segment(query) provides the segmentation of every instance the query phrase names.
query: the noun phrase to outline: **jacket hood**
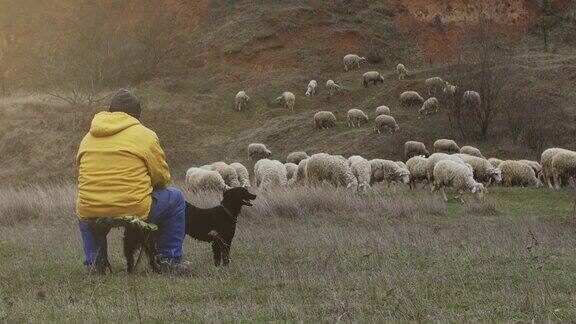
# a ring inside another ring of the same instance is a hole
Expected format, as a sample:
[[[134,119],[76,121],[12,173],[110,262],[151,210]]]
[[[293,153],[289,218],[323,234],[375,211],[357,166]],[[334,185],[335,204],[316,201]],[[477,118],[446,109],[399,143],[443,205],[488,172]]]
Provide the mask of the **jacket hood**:
[[[113,112],[103,111],[105,112],[100,112],[95,115],[92,121],[91,126],[89,131],[92,136],[99,137],[103,137],[110,136],[116,134],[129,127],[140,124],[140,122],[135,118],[123,112]]]

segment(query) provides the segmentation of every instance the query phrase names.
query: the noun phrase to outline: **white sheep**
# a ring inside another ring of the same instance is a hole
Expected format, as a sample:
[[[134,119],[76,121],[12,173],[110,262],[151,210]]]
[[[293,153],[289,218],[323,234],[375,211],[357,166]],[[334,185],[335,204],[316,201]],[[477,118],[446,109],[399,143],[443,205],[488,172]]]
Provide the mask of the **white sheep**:
[[[427,157],[430,155],[430,154],[426,147],[424,143],[416,141],[407,141],[404,145],[404,155],[406,159],[409,159],[415,156],[419,156],[420,155]]]
[[[358,109],[349,109],[347,113],[347,123],[348,127],[360,127],[361,123],[365,123],[368,122],[368,117],[362,110]]]
[[[215,162],[210,165],[201,167],[203,168],[218,172],[222,177],[227,185],[231,187],[238,187],[241,185],[238,179],[238,176],[235,169],[231,166],[224,162]]]
[[[350,67],[354,67],[355,65],[359,70],[361,62],[362,63],[366,63],[367,61],[366,57],[361,57],[355,54],[348,54],[343,57],[344,69],[346,71],[348,71]]]
[[[318,111],[314,116],[314,125],[315,129],[328,129],[336,126],[336,119],[335,115],[331,112],[327,111]]]
[[[296,176],[298,168],[298,165],[294,163],[286,162],[288,163],[284,163],[284,165],[286,169],[287,175],[287,179],[289,182]]]
[[[465,154],[477,157],[485,159],[484,158],[484,157],[479,149],[475,147],[471,146],[463,146],[462,148],[461,146],[459,153],[464,154]]]
[[[530,166],[524,163],[517,161],[511,160],[507,160],[502,162],[499,166],[502,176],[502,181],[503,185],[507,186],[511,186],[516,185],[521,186],[532,185],[538,188],[541,184],[533,170]]]
[[[432,184],[433,182],[434,177],[433,172],[435,166],[439,161],[446,160],[450,160],[458,163],[465,164],[465,162],[459,157],[455,155],[451,155],[444,153],[434,153],[428,157],[427,162],[427,178],[429,183]],[[473,171],[472,167],[468,165],[469,168],[472,173]]]
[[[370,187],[371,177],[372,172],[371,169],[371,165],[369,161],[362,157],[357,155],[355,155],[348,158],[348,162],[353,173],[357,180],[358,184],[358,191],[364,191]]]
[[[425,101],[419,93],[415,91],[404,91],[400,96],[401,107],[406,107],[418,105],[422,105]]]
[[[291,92],[283,92],[280,96],[276,98],[276,101],[283,101],[284,103],[284,107],[292,111],[294,109],[295,101],[295,95]]]
[[[330,96],[331,96],[337,91],[340,89],[340,86],[333,81],[331,79],[326,82],[326,88],[328,89],[329,95]]]
[[[287,175],[286,167],[280,161],[274,160],[265,159],[261,159],[256,163],[254,167],[255,181],[256,186],[262,189],[266,189],[277,186],[282,186],[286,185],[288,180]]]
[[[549,148],[544,151],[541,156],[542,175],[547,184],[548,184],[549,188],[553,188],[553,184],[552,182],[553,178],[552,165],[552,160],[555,155],[561,152],[572,152],[562,148]]]
[[[371,81],[374,85],[379,82],[384,84],[384,78],[379,72],[375,71],[371,71],[364,73],[362,77],[362,83],[364,87],[368,87],[368,86]]]
[[[422,115],[426,115],[434,113],[438,111],[439,109],[439,102],[436,97],[431,97],[424,101],[424,102],[422,106],[418,111],[418,113]]]
[[[371,178],[371,183],[385,182],[389,185],[393,183],[399,183],[408,184],[410,179],[410,173],[406,166],[402,166],[395,162],[390,160],[378,159],[374,159],[370,161],[372,175]]]
[[[463,97],[463,105],[465,109],[476,110],[480,108],[481,104],[481,98],[479,93],[478,92],[469,90],[469,91],[464,92]]]
[[[307,90],[305,94],[307,96],[313,96],[316,94],[317,82],[316,80],[311,80],[308,85],[307,88]]]
[[[298,163],[298,167],[296,173],[289,182],[289,184],[293,184],[304,183],[306,179],[306,175],[307,165],[309,158],[307,158],[302,160]]]
[[[380,115],[375,118],[374,124],[374,130],[379,134],[384,131],[388,131],[386,132],[391,133],[397,132],[400,128],[393,116],[384,115]]]
[[[454,140],[446,139],[439,139],[434,142],[433,147],[434,147],[434,151],[438,153],[446,153],[451,154],[460,152],[460,148]]]
[[[492,164],[487,160],[483,158],[466,154],[457,154],[464,162],[472,166],[473,170],[474,177],[477,181],[482,183],[486,186],[493,184],[497,184],[501,182],[502,178],[501,171],[497,168],[492,166]]]
[[[408,73],[406,68],[405,67],[402,63],[399,63],[396,68],[396,71],[398,75],[398,80],[402,80],[406,77]]]
[[[448,83],[446,83],[446,85],[443,90],[443,91],[445,98],[449,99],[453,99],[454,98],[457,91],[458,87],[450,84]]]
[[[427,176],[427,158],[423,156],[413,156],[407,160],[406,164],[408,169],[410,173],[410,188],[412,189],[416,188],[416,182],[422,182],[427,181],[428,177]]]
[[[568,182],[576,176],[576,152],[570,151],[561,151],[554,155],[552,159],[552,175],[554,182],[554,186],[557,190],[561,188],[563,178]]]
[[[489,158],[488,161],[493,167],[498,168],[499,166],[503,161],[503,160],[497,158],[491,157],[493,158]]]
[[[272,153],[264,144],[260,143],[252,143],[248,145],[248,157],[253,161],[257,161],[261,159],[268,158],[270,157]]]
[[[307,159],[309,157],[307,153],[303,151],[297,151],[289,153],[286,159],[286,162],[289,163],[299,164],[301,160]]]
[[[446,83],[442,78],[438,77],[432,77],[425,80],[425,85],[428,90],[429,95],[438,95],[442,93],[446,85]]]
[[[246,92],[242,90],[237,93],[235,97],[235,106],[239,111],[246,107],[246,106],[250,99]]]
[[[241,187],[249,187],[251,186],[249,173],[247,169],[243,164],[236,162],[230,164],[230,166],[234,168],[237,174],[239,183],[240,182]]]
[[[528,165],[533,169],[536,175],[536,177],[543,181],[542,167],[541,164],[535,161],[529,160],[527,160],[523,159],[525,160],[520,160],[518,161]]]
[[[358,186],[358,182],[351,169],[346,159],[324,153],[313,154],[307,161],[306,170],[306,178],[308,183],[314,185],[318,185],[326,181],[337,187],[340,186],[344,186],[351,189],[356,190]]]
[[[456,162],[448,160],[442,160],[436,164],[433,171],[434,183],[434,188],[436,191],[440,190],[445,201],[448,201],[444,188],[447,187],[451,187],[457,190],[459,194],[460,201],[463,202],[462,196],[465,191],[469,191],[473,194],[477,194],[480,199],[485,191],[483,184],[475,181],[473,176],[473,172],[466,165]]]
[[[204,169],[196,167],[192,167],[187,170],[186,175],[186,186],[189,191],[194,193],[204,191],[214,191],[223,192],[231,187],[225,184],[224,180],[218,172]]]
[[[382,115],[391,115],[391,112],[389,107],[383,105],[381,106],[376,107],[375,111],[375,115],[377,116]]]

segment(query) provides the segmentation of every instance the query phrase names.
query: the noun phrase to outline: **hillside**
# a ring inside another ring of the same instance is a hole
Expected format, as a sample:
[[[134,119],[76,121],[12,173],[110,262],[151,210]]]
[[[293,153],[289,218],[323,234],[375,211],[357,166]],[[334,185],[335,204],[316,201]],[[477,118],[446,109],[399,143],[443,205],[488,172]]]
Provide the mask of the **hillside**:
[[[211,1],[199,1],[187,8],[189,35],[179,56],[163,65],[163,70],[150,80],[139,84],[117,84],[133,88],[144,102],[143,123],[157,132],[166,151],[175,176],[180,179],[188,166],[219,160],[247,162],[245,147],[252,142],[264,142],[272,149],[275,158],[282,160],[290,151],[297,150],[400,159],[405,140],[422,140],[429,146],[437,137],[455,138],[458,142],[476,145],[490,156],[538,158],[541,147],[560,145],[574,149],[576,84],[576,50],[563,46],[551,54],[534,45],[536,40],[520,36],[534,15],[526,1],[502,2],[506,11],[497,6],[492,8],[501,27],[510,29],[511,41],[517,42],[509,67],[506,87],[515,104],[535,102],[547,104],[535,111],[533,107],[524,114],[533,114],[540,140],[528,139],[529,131],[523,128],[512,134],[510,126],[519,116],[501,113],[492,125],[489,140],[481,140],[473,134],[462,134],[452,127],[447,109],[430,117],[419,119],[415,109],[401,109],[398,103],[398,94],[409,89],[424,92],[423,82],[427,77],[438,76],[457,84],[469,67],[457,57],[462,34],[462,22],[477,13],[459,1],[449,1],[435,7],[426,1],[398,1],[300,2],[293,6],[265,0],[256,5],[249,1],[218,4]],[[20,97],[16,95],[0,99],[0,178],[6,183],[41,182],[74,178],[74,155],[94,113],[104,108],[77,107],[46,100],[44,95]],[[375,135],[371,123],[357,130],[345,127],[346,110],[360,107],[373,118],[374,107],[385,104],[390,107],[401,128],[398,133],[391,135]],[[312,115],[319,110],[332,110],[338,118],[337,128],[318,132],[312,128]],[[370,62],[359,70],[343,71],[341,60],[346,53],[366,55]],[[384,72],[385,84],[364,89],[360,83],[361,74],[369,69]],[[282,91],[293,91],[297,96],[296,110],[291,113],[273,101]],[[240,89],[246,90],[253,100],[248,110],[240,112],[233,110],[233,96]],[[345,90],[330,99],[322,87],[329,78],[341,84]],[[399,82],[393,70],[398,62],[404,62],[411,72],[409,79]],[[315,98],[305,98],[304,93],[309,79],[317,79],[321,90]],[[439,18],[441,29],[434,28]]]

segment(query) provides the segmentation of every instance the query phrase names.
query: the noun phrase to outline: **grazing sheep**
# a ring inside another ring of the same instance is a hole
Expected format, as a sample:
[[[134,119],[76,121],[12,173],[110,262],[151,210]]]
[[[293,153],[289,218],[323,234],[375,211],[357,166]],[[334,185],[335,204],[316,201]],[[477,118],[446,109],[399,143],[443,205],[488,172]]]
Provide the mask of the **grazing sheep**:
[[[434,190],[440,190],[445,201],[448,201],[444,188],[447,187],[451,187],[457,190],[459,194],[460,201],[463,202],[463,197],[464,191],[469,191],[473,194],[477,194],[480,199],[485,191],[484,185],[474,180],[473,173],[466,165],[456,162],[448,160],[442,160],[436,164],[433,171],[434,183]]]
[[[293,179],[297,172],[298,166],[297,164],[288,162],[286,163],[284,163],[285,169],[286,167],[287,176],[287,180],[289,181]]]
[[[252,143],[248,145],[248,157],[253,161],[257,161],[261,159],[269,158],[270,157],[272,153],[264,144],[260,143]]]
[[[316,94],[317,82],[316,80],[311,80],[308,85],[307,88],[307,90],[305,94],[307,96],[313,96]]]
[[[423,104],[425,100],[420,96],[420,94],[415,91],[406,91],[401,94],[400,97],[401,106],[404,107],[414,106]]]
[[[484,157],[479,149],[475,147],[471,146],[463,146],[460,150],[459,152],[462,154],[466,154],[481,158],[485,159],[484,158]]]
[[[370,187],[371,175],[372,174],[371,170],[371,166],[369,161],[362,157],[357,155],[355,155],[348,158],[348,162],[353,173],[357,180],[358,184],[358,191],[364,191]]]
[[[349,109],[347,113],[348,122],[347,123],[348,127],[360,127],[361,123],[365,123],[368,122],[368,117],[362,110],[358,109]]]
[[[419,114],[424,115],[432,114],[437,112],[439,108],[439,101],[434,97],[430,97],[424,102],[422,106],[418,111]]]
[[[318,111],[314,116],[314,125],[315,129],[328,129],[336,126],[336,119],[335,115],[331,112],[327,111]]]
[[[458,153],[460,152],[460,148],[456,143],[455,141],[448,139],[439,139],[434,142],[433,147],[434,147],[434,151],[438,153],[446,153],[451,154]]]
[[[290,153],[287,157],[286,162],[289,163],[299,164],[301,160],[307,159],[309,157],[307,153],[303,151],[298,151]]]
[[[427,157],[430,155],[430,154],[426,147],[424,143],[416,141],[407,141],[404,145],[404,155],[406,159],[409,159],[415,156],[419,156],[420,155]]]
[[[289,182],[289,184],[293,184],[302,183],[306,180],[306,172],[307,168],[308,158],[302,160],[298,163],[298,167],[296,173],[293,177]]]
[[[255,181],[255,185],[261,189],[265,189],[276,186],[283,186],[287,184],[287,171],[285,166],[280,161],[274,160],[265,159],[261,159],[256,163],[254,167]]]
[[[561,188],[563,178],[567,181],[576,176],[576,152],[570,151],[561,151],[554,155],[552,159],[552,175],[554,182],[554,186],[557,190]]]
[[[487,186],[500,183],[502,179],[501,172],[498,168],[494,167],[486,159],[479,157],[466,154],[456,154],[465,162],[472,166],[473,170],[474,177],[477,181],[482,183]]]
[[[410,173],[407,167],[399,165],[399,164],[393,161],[381,159],[374,159],[370,161],[372,175],[371,178],[371,183],[385,182],[389,185],[392,183],[401,183],[408,184],[410,179]]]
[[[541,182],[543,182],[542,168],[541,164],[535,161],[529,160],[520,160],[518,161],[528,165],[533,169],[537,178],[540,179]]]
[[[232,167],[224,162],[215,162],[211,164],[212,170],[218,172],[222,177],[227,185],[231,187],[237,187],[241,186],[235,168]]]
[[[393,116],[384,115],[380,115],[375,118],[375,122],[374,130],[379,134],[384,131],[388,131],[386,132],[391,133],[397,132],[400,128]]]
[[[471,90],[464,92],[463,97],[463,104],[464,108],[468,109],[475,110],[479,108],[481,104],[481,98],[479,93],[475,91],[469,91]]]
[[[438,77],[432,77],[425,80],[425,86],[428,90],[429,95],[437,96],[438,95],[442,93],[446,85],[446,83],[442,78]]]
[[[362,77],[362,83],[364,87],[368,87],[368,86],[371,81],[374,85],[379,82],[384,84],[384,78],[379,72],[375,71],[371,71],[364,73]]]
[[[548,184],[549,188],[553,188],[553,184],[552,182],[553,178],[552,165],[552,160],[555,155],[561,152],[570,152],[572,151],[560,148],[549,148],[544,151],[541,156],[542,175],[547,184]]]
[[[340,86],[337,84],[332,80],[328,80],[326,83],[326,86],[328,90],[329,94],[329,96],[331,96],[337,91],[340,89]]]
[[[528,165],[524,163],[517,161],[511,160],[507,160],[502,162],[499,166],[502,176],[502,181],[503,185],[508,186],[518,185],[519,186],[535,186],[538,188],[542,183],[537,179],[533,169]]]
[[[405,67],[402,63],[399,63],[396,68],[396,69],[398,76],[398,80],[403,80],[406,76],[408,73]]]
[[[503,161],[503,160],[495,158],[491,157],[493,158],[489,158],[488,161],[493,167],[498,168],[499,166]]]
[[[239,91],[235,97],[235,107],[240,111],[244,108],[245,108],[250,99],[248,95],[247,95],[245,91]]]
[[[295,95],[291,92],[283,92],[282,95],[277,98],[276,97],[276,101],[283,101],[284,103],[284,107],[292,111],[293,111],[295,103]]]
[[[196,193],[203,191],[214,191],[223,192],[230,188],[224,181],[222,177],[218,172],[204,169],[196,167],[192,167],[187,170],[186,175],[186,186],[190,192]]]
[[[459,163],[464,164],[466,163],[459,157],[455,155],[451,155],[444,153],[434,153],[428,157],[427,162],[427,175],[428,181],[431,185],[433,182],[434,177],[433,173],[435,165],[440,161],[444,160],[448,160]],[[473,171],[472,167],[470,166],[469,166],[471,171]]]
[[[410,174],[410,188],[412,189],[416,188],[416,182],[422,182],[427,181],[428,177],[427,176],[427,158],[423,156],[413,156],[407,160],[406,165]]]
[[[349,71],[349,67],[353,67],[356,66],[359,70],[361,62],[362,63],[366,63],[367,61],[366,57],[361,57],[355,54],[346,54],[343,59],[344,67],[345,71]]]
[[[236,162],[230,164],[231,167],[234,168],[237,174],[239,183],[240,182],[241,187],[249,187],[251,186],[249,173],[247,169],[243,164]]]
[[[308,160],[306,167],[306,178],[309,183],[315,185],[321,184],[323,181],[327,181],[335,186],[344,186],[356,190],[358,186],[358,182],[351,169],[346,159],[324,153],[319,153],[311,156]]]
[[[375,110],[375,114],[376,116],[383,115],[391,115],[391,112],[389,107],[385,106],[377,106]]]
[[[454,98],[458,88],[455,86],[448,83],[446,83],[446,85],[443,90],[444,96],[444,97],[448,99],[452,99]]]

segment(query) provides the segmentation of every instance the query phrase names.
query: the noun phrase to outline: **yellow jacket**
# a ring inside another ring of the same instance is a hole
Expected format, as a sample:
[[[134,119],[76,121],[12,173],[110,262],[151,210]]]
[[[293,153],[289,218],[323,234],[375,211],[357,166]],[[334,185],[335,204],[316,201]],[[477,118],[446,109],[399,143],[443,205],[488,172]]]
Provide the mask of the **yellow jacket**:
[[[108,216],[122,216],[133,215],[143,219],[147,218],[151,205],[151,193],[154,188],[165,188],[170,180],[170,175],[164,152],[160,146],[158,137],[153,131],[143,126],[138,120],[123,112],[99,112],[93,119],[89,132],[83,139],[80,145],[76,160],[78,168],[78,186],[77,215],[81,218]]]

